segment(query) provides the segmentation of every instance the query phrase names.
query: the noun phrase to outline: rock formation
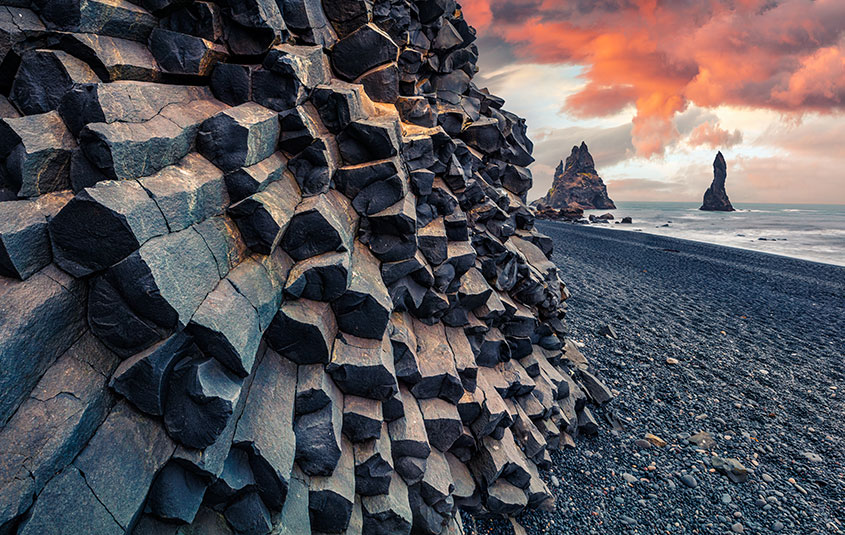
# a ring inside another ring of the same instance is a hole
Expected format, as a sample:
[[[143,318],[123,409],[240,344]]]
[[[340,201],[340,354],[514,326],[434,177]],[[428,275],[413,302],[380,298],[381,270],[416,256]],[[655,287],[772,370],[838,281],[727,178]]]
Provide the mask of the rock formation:
[[[553,500],[537,469],[550,466],[549,452],[597,429],[590,407],[611,398],[566,336],[564,301],[569,294],[550,258],[553,243],[533,228],[534,216],[525,203],[532,149],[523,120],[502,109],[503,101],[472,84],[477,56],[474,35],[453,0],[282,0],[199,1],[165,0],[13,0],[0,7],[0,437],[0,534],[109,533],[155,534],[462,533],[458,507],[473,514],[516,514],[526,508],[551,507]]]
[[[734,211],[725,189],[725,182],[727,174],[727,169],[726,162],[721,152],[718,152],[713,164],[714,178],[710,186],[706,191],[704,195],[703,204],[699,209],[706,211]]]
[[[579,208],[583,210],[596,209],[616,209],[615,205],[608,195],[606,187],[595,168],[595,164],[586,144],[582,142],[580,146],[573,146],[571,154],[564,163],[562,160],[556,170],[552,186],[546,196],[532,203],[538,210],[542,211],[546,209],[565,210],[570,213]]]

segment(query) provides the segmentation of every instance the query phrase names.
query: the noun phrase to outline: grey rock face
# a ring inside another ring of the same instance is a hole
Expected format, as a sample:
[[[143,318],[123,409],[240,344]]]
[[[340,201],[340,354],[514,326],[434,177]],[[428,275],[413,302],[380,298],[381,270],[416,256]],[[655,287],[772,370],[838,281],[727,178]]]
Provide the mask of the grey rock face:
[[[129,0],[14,0],[0,10],[0,113],[0,533],[125,533],[167,535],[462,533],[458,507],[474,515],[511,514],[548,505],[552,498],[537,470],[550,466],[549,449],[572,444],[572,436],[599,430],[589,405],[607,403],[611,394],[567,341],[563,301],[570,296],[550,258],[554,244],[534,229],[534,214],[526,203],[532,157],[525,121],[503,109],[504,101],[473,83],[478,57],[474,34],[454,0]],[[574,169],[595,170],[585,148],[571,162]]]
[[[615,204],[608,196],[606,187],[595,169],[595,164],[586,144],[582,142],[580,146],[574,146],[570,155],[556,170],[552,187],[548,194],[534,203],[539,210],[550,208],[558,210],[563,209],[616,209]]]
[[[706,211],[734,211],[726,192],[725,185],[727,174],[727,164],[721,152],[718,152],[713,164],[714,178],[709,188],[705,191],[703,204],[699,209]]]

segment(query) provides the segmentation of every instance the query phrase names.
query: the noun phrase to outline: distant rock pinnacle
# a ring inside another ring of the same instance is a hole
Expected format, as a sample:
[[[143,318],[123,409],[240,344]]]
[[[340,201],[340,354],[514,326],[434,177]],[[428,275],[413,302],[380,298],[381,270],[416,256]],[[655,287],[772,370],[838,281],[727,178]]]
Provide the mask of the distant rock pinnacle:
[[[547,195],[534,203],[539,209],[548,208],[563,209],[575,205],[582,209],[616,209],[613,202],[608,196],[606,187],[601,178],[596,171],[594,161],[585,142],[579,146],[574,146],[570,155],[565,162],[561,162],[556,170],[553,184]]]
[[[703,204],[699,210],[712,211],[734,211],[725,189],[725,182],[727,174],[727,167],[726,162],[721,152],[718,152],[713,164],[714,172],[714,179],[710,186],[705,192]]]

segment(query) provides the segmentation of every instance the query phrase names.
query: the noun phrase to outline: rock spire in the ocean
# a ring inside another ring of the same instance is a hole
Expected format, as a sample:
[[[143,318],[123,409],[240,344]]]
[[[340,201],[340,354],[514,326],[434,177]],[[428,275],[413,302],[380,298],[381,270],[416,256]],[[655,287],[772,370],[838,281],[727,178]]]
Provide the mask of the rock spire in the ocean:
[[[706,191],[704,195],[703,204],[699,209],[706,211],[734,211],[725,189],[725,184],[727,173],[727,164],[721,152],[718,152],[713,164],[714,178],[710,186]]]
[[[533,160],[524,120],[502,108],[504,101],[472,83],[478,57],[475,35],[453,0],[15,0],[0,7],[0,534],[82,533],[146,535],[311,534],[462,534],[460,509],[473,514],[504,515],[553,506],[553,497],[537,471],[578,434],[597,431],[591,408],[611,397],[567,337],[563,301],[570,295],[550,258],[553,242],[534,229],[534,215],[525,203]]]
[[[549,208],[557,209],[578,208],[586,210],[591,209],[616,209],[615,205],[608,195],[606,187],[596,170],[594,161],[585,142],[579,146],[573,146],[571,154],[565,162],[561,161],[556,170],[552,186],[547,195],[534,203],[537,208],[541,210]]]

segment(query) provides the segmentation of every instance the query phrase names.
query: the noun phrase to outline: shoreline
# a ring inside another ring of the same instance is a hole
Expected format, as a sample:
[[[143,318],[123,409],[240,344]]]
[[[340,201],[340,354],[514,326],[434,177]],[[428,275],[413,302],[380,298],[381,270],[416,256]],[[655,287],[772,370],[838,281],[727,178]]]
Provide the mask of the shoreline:
[[[621,231],[636,235],[646,235],[671,240],[675,240],[697,245],[704,245],[733,250],[737,250],[784,259],[794,260],[827,266],[845,268],[845,257],[841,264],[803,257],[767,251],[734,245],[729,245],[707,241],[650,232],[646,230],[637,228],[637,222],[632,225],[611,223],[607,224],[596,223],[582,224],[572,222],[558,221],[549,221],[553,224],[563,224],[586,228],[596,229],[611,232]],[[550,222],[543,220],[539,220],[543,223]]]
[[[552,452],[553,468],[542,476],[556,496],[557,511],[524,513],[517,518],[528,534],[596,535],[613,534],[840,533],[845,529],[845,422],[840,415],[845,414],[845,267],[672,237],[630,232],[610,234],[593,227],[538,220],[537,228],[556,243],[552,257],[571,293],[567,309],[569,337],[580,344],[591,366],[614,392],[615,399],[595,413],[601,424],[597,437],[576,437],[576,448]],[[507,522],[476,521],[467,533],[513,534]],[[716,469],[722,460],[735,460],[744,467],[747,481],[735,482]],[[711,438],[707,445],[695,439],[701,431]],[[608,325],[619,338],[599,334]],[[660,447],[647,440],[648,433],[657,437]]]

